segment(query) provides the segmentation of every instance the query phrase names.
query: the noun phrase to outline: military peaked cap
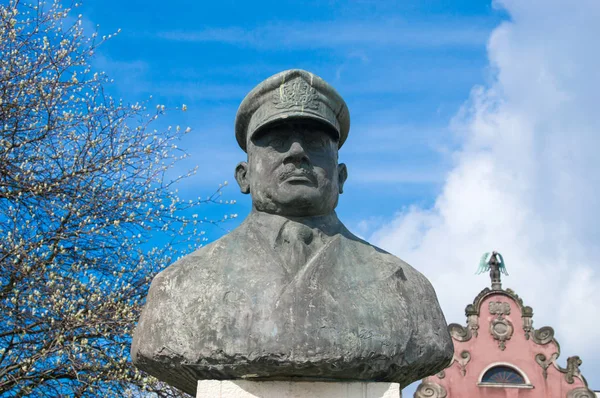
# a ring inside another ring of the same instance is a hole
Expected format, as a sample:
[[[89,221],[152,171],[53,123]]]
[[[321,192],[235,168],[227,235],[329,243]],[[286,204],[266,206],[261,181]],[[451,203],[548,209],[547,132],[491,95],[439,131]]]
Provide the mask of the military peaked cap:
[[[348,135],[350,123],[349,111],[345,102],[335,89],[321,78],[309,72],[298,69],[294,69],[281,72],[266,79],[249,92],[242,102],[237,112],[235,124],[235,132],[238,143],[245,152],[247,144],[253,133],[270,124],[287,119],[292,119],[306,118],[322,122],[332,127],[338,133],[338,147],[342,146]]]

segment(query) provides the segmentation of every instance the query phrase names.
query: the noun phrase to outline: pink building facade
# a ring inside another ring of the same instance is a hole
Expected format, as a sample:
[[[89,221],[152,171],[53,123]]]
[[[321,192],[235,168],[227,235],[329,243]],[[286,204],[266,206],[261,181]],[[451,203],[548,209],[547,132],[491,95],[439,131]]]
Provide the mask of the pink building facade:
[[[501,288],[499,273],[492,282],[492,289],[486,288],[466,307],[467,325],[449,324],[449,330],[453,340],[455,352],[452,362],[446,369],[436,375],[424,378],[415,393],[414,398],[565,398],[596,398],[595,393],[588,388],[587,383],[580,371],[581,359],[576,356],[568,357],[565,369],[559,365],[560,346],[554,337],[554,331],[551,327],[533,328],[533,309],[523,304],[523,300],[512,290]]]

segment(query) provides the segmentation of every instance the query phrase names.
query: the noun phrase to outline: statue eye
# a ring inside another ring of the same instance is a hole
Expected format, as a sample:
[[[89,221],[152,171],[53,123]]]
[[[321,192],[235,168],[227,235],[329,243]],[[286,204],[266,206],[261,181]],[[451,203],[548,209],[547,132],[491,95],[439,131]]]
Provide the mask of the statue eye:
[[[306,140],[306,144],[307,143],[309,147],[316,149],[322,148],[324,146],[325,142],[321,137],[311,137]]]
[[[285,142],[281,137],[272,137],[269,141],[269,145],[272,147],[277,148],[282,148]]]

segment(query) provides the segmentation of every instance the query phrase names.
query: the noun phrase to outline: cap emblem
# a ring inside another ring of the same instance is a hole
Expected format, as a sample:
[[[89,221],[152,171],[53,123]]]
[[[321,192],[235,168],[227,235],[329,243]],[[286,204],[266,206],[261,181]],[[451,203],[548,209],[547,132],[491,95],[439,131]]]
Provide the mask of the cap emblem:
[[[319,105],[318,100],[318,95],[315,89],[305,81],[298,79],[297,81],[284,84],[281,84],[279,88],[273,95],[273,103],[275,104],[275,108],[280,109],[288,109],[296,106],[304,108],[314,109],[318,109]]]

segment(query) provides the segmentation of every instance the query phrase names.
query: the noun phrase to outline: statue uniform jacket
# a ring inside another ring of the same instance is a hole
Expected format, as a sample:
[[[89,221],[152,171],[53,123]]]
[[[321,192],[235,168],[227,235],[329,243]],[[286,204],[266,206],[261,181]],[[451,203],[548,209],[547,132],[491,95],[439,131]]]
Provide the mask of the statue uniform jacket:
[[[358,238],[349,232],[333,213],[307,225],[279,216],[253,211],[241,225],[229,234],[174,263],[154,278],[132,345],[132,357],[136,366],[166,382],[194,395],[198,379],[230,379],[287,380],[300,376],[307,380],[334,380],[338,379],[400,382],[402,386],[443,369],[453,355],[453,347],[434,290],[426,278],[402,260]]]

